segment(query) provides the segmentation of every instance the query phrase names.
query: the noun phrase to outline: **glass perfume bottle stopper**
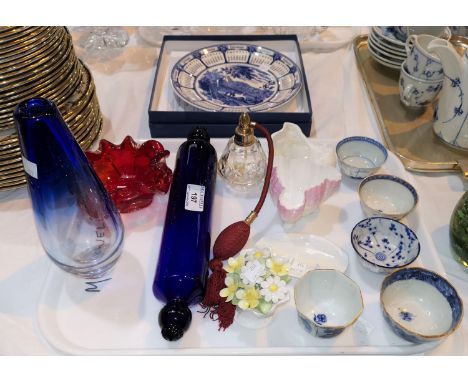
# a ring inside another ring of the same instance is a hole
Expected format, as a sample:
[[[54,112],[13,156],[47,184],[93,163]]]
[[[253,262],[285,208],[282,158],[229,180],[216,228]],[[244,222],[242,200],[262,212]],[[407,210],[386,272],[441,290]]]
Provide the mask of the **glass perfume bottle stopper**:
[[[242,146],[248,146],[253,145],[256,139],[254,135],[254,129],[251,123],[248,113],[242,112],[239,119],[239,123],[235,130],[234,140],[237,145]]]

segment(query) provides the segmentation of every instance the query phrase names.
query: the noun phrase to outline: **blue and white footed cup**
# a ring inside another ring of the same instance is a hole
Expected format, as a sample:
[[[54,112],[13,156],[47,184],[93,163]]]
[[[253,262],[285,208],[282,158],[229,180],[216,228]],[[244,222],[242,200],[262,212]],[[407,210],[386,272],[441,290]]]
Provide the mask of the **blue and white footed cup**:
[[[407,107],[414,108],[423,108],[432,102],[436,97],[442,88],[443,79],[437,80],[423,80],[412,75],[408,72],[407,61],[405,60],[402,64],[400,72],[399,85],[401,103]]]
[[[356,283],[343,273],[333,269],[316,269],[308,272],[297,282],[294,288],[294,294],[295,304],[299,319],[299,321],[307,332],[316,337],[328,338],[337,336],[357,321],[363,310],[364,306],[361,291],[359,287]]]
[[[410,35],[406,41],[407,63],[407,70],[410,75],[423,80],[442,80],[444,74],[442,64],[438,57],[428,52],[427,47],[431,41],[438,38],[431,35],[422,34],[420,35]]]

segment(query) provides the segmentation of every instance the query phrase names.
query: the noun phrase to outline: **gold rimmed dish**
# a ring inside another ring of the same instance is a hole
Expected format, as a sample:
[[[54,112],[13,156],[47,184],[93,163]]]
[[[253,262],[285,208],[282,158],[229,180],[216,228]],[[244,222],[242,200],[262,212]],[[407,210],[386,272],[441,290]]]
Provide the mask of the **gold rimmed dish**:
[[[59,109],[65,119],[68,115],[72,115],[82,110],[84,105],[86,105],[93,96],[95,92],[95,88],[94,84],[91,80],[91,75],[87,67],[80,62],[81,65],[80,70],[82,73],[80,80],[76,88],[71,96],[64,101],[62,105],[60,105]]]
[[[63,30],[61,31],[55,31],[50,37],[46,38],[40,43],[29,46],[23,47],[14,51],[12,55],[5,55],[4,53],[0,53],[2,59],[0,65],[0,72],[2,75],[19,68],[26,67],[30,67],[36,64],[41,60],[55,54],[55,53],[63,42],[65,34]]]
[[[24,171],[22,162],[19,163],[21,164],[15,167],[4,171],[2,169],[0,172],[0,179],[3,181],[9,181],[20,176]]]
[[[59,72],[64,69],[66,63],[73,64],[77,57],[73,53],[73,47],[71,41],[67,40],[64,46],[61,43],[57,52],[50,58],[44,59],[40,66],[30,71],[27,70],[14,75],[6,80],[2,80],[2,87],[0,90],[0,97],[4,97],[15,92],[24,87],[29,88],[32,83],[44,83],[57,75],[57,71]]]
[[[13,41],[14,43],[23,39],[32,34],[34,35],[40,33],[41,27],[12,27],[10,30],[0,33],[0,46],[7,45]]]
[[[93,127],[93,128],[89,136],[83,139],[78,141],[80,145],[84,151],[88,149],[89,149],[99,136],[102,130],[103,123],[103,119],[102,116],[100,116]]]
[[[12,158],[16,155],[20,154],[19,145],[17,144],[16,143],[15,147],[10,148],[6,150],[0,150],[0,166],[1,166],[3,162]]]
[[[29,35],[27,39],[24,39],[8,45],[4,45],[0,46],[0,56],[2,57],[2,61],[8,61],[18,59],[29,54],[39,50],[44,49],[44,45],[51,39],[59,35],[63,36],[64,32],[62,28],[52,27],[47,27],[42,30],[40,34],[36,35]]]
[[[0,140],[0,150],[9,150],[17,146],[17,142],[16,133],[12,133],[12,134],[8,136],[1,139]]]
[[[82,113],[77,116],[77,119],[68,122],[70,129],[75,137],[76,138],[86,135],[86,134],[93,124],[98,115],[97,115],[95,110],[93,108],[90,104],[89,107],[85,108]]]
[[[102,118],[99,108],[99,103],[98,105],[97,99],[93,99],[83,112],[82,117],[78,122],[71,124],[71,129],[74,135],[81,138],[88,133],[90,129],[96,122],[100,118]]]
[[[20,50],[15,51],[15,54],[7,57],[3,54],[0,53],[2,60],[0,64],[0,74],[3,76],[9,75],[11,78],[10,72],[16,69],[22,69],[33,68],[39,65],[43,65],[46,60],[57,55],[67,42],[68,37],[66,37],[64,31],[57,31],[49,38],[40,44],[34,45],[30,48],[25,48],[24,51]]]
[[[37,93],[23,94],[21,98],[15,100],[8,105],[2,105],[3,113],[0,113],[0,130],[14,129],[13,111],[17,104],[23,100],[31,97],[35,95],[50,99],[56,103],[60,109],[65,102],[71,97],[80,83],[81,79],[82,69],[78,62],[77,62],[64,77],[70,79],[67,82],[60,78],[56,81],[58,85],[54,87],[54,83],[45,89],[38,90]],[[67,112],[64,117],[68,117]]]
[[[77,58],[73,48],[72,37],[65,27],[39,27],[35,28],[9,27],[0,30],[0,81],[2,85],[0,89],[0,190],[8,190],[23,186],[26,182],[20,148],[14,124],[13,112],[19,102],[28,98],[40,96],[54,101],[77,141],[84,150],[91,146],[102,130],[103,120],[99,107],[94,84],[91,74],[84,64]]]
[[[67,115],[66,119],[64,118],[65,122],[69,125],[72,132],[77,133],[82,130],[84,125],[90,124],[94,119],[96,115],[99,115],[99,105],[95,94],[93,90],[87,103],[82,105],[82,110],[79,110],[75,113]],[[16,132],[13,132],[12,134],[0,140],[0,157],[3,157],[7,155],[1,155],[4,151],[2,150],[8,150],[7,153],[15,154],[18,143]]]
[[[18,154],[14,156],[9,159],[6,159],[2,161],[0,167],[0,172],[2,168],[4,171],[13,168],[18,165],[21,161],[21,155],[19,152]]]
[[[0,189],[10,189],[19,187],[26,183],[25,181],[21,157],[15,159],[18,163],[13,164],[11,168],[5,171],[0,170]],[[83,150],[88,149],[98,137],[102,129],[103,119],[98,112],[91,122],[91,124],[85,128],[85,130],[77,132],[75,138]]]
[[[3,181],[11,181],[11,180],[21,176],[24,172],[23,167],[22,165],[16,168],[11,170],[7,172],[0,171],[0,182]]]
[[[0,191],[8,191],[16,189],[22,187],[26,185],[26,180],[24,176],[22,177],[24,178],[16,180],[12,182],[4,183],[0,183]]]
[[[63,65],[55,75],[45,78],[43,81],[34,83],[21,89],[17,89],[6,95],[0,94],[0,98],[6,98],[5,102],[0,102],[0,107],[4,110],[3,115],[7,113],[10,118],[10,110],[5,110],[9,108],[13,109],[22,100],[36,96],[41,96],[45,98],[50,97],[54,94],[59,93],[58,90],[62,91],[64,89],[70,88],[70,82],[64,80],[74,73],[77,69],[77,63],[70,60]]]

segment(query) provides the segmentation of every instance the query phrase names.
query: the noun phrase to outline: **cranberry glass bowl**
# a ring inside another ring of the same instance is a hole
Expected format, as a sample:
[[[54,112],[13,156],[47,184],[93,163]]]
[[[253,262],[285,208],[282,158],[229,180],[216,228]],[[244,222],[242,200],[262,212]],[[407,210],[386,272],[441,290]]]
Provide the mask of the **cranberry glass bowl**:
[[[141,209],[150,205],[156,193],[165,193],[169,190],[172,179],[172,171],[166,164],[166,159],[170,154],[161,143],[155,140],[149,140],[141,144],[137,143],[128,135],[119,146],[104,139],[100,141],[98,150],[93,152],[87,151],[86,155],[118,209],[123,214]]]

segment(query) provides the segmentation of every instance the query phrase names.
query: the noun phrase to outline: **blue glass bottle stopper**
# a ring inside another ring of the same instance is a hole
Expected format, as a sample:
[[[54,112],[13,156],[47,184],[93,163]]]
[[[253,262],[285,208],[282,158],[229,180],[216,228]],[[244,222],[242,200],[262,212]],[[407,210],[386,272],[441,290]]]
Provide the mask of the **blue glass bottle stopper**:
[[[54,103],[44,98],[32,98],[19,104],[14,113],[15,122],[23,158],[23,162],[34,213],[37,231],[44,250],[54,263],[67,272],[86,278],[100,278],[113,267],[121,253],[124,233],[121,218],[113,203],[79,145],[72,134]]]
[[[211,239],[211,213],[214,195],[217,167],[217,157],[215,149],[209,142],[209,135],[205,129],[197,128],[192,131],[187,140],[180,146],[177,154],[172,186],[170,192],[160,251],[153,287],[153,292],[156,298],[167,303],[158,316],[162,334],[165,339],[171,341],[180,339],[188,328],[191,320],[190,304],[198,302],[203,296],[208,270]]]

